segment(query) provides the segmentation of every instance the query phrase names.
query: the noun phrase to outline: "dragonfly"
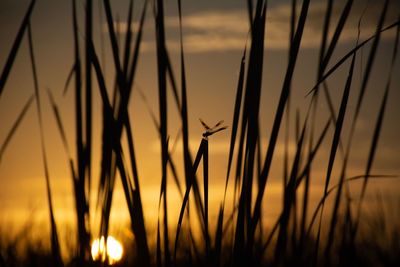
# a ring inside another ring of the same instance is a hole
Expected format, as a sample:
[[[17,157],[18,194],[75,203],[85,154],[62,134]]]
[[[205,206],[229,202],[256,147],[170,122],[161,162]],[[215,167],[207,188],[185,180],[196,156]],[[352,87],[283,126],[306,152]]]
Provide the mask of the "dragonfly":
[[[202,119],[199,119],[200,123],[202,124],[206,131],[202,134],[203,138],[207,139],[210,136],[220,131],[224,130],[228,128],[229,127],[225,126],[220,127],[223,123],[224,121],[222,120],[218,122],[212,127],[208,126]]]

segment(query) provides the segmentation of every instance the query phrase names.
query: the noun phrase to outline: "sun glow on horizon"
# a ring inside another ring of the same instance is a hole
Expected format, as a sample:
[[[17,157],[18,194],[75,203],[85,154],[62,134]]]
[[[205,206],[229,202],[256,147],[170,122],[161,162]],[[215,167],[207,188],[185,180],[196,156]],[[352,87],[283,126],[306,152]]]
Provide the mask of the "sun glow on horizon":
[[[112,265],[113,264],[121,260],[122,258],[123,253],[123,249],[122,244],[113,237],[108,235],[106,243],[103,235],[100,239],[95,239],[92,244],[91,249],[92,259],[95,261],[99,261],[103,262],[108,261],[108,264]]]

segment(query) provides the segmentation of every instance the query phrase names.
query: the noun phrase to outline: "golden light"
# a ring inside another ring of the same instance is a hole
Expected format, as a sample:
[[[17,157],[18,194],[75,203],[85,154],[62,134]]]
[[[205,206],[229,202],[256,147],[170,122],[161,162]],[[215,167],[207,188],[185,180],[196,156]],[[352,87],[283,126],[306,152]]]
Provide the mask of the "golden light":
[[[103,235],[100,239],[95,239],[92,244],[91,248],[91,252],[93,260],[96,261],[101,261],[103,262],[108,261],[108,264],[112,265],[120,260],[121,260],[123,253],[123,249],[122,244],[113,237],[108,235],[106,243]]]

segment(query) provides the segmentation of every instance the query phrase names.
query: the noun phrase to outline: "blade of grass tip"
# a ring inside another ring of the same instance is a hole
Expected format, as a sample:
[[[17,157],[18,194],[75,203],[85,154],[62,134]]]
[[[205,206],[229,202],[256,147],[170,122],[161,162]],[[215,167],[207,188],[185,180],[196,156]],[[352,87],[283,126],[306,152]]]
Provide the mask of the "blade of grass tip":
[[[223,203],[223,207],[225,202],[227,189],[229,181],[230,173],[235,145],[235,143],[237,132],[240,114],[242,100],[245,65],[245,61],[246,53],[247,46],[245,46],[242,57],[241,61],[240,66],[239,76],[237,86],[235,102],[233,118],[232,123],[232,128],[230,142],[230,146],[228,160],[227,172],[225,181],[225,185]]]
[[[98,83],[100,94],[102,99],[103,105],[108,111],[107,114],[112,114],[112,107],[109,99],[105,82],[104,77],[98,58],[94,49],[93,45],[91,46],[92,60],[93,68],[94,68]]]
[[[158,122],[156,116],[151,108],[146,96],[143,91],[139,88],[136,89],[139,94],[140,97],[144,103],[146,107],[147,111],[149,114],[152,120],[153,124],[156,128],[159,133],[160,131],[160,127]]]
[[[261,175],[261,183],[260,190],[258,191],[255,203],[252,220],[252,232],[250,236],[253,237],[255,229],[261,214],[261,206],[270,169],[280,127],[286,102],[290,93],[290,86],[292,79],[296,63],[304,28],[307,15],[308,14],[309,0],[304,0],[302,6],[297,29],[295,35],[292,46],[287,71],[285,77],[284,83],[282,89],[280,98],[274,121],[269,144]]]
[[[17,119],[14,123],[12,127],[8,133],[5,139],[0,148],[0,163],[1,165],[1,160],[4,153],[13,136],[14,136],[19,126],[26,114],[29,109],[29,108],[35,97],[32,95],[28,100],[24,106]]]
[[[76,70],[75,69],[75,65],[74,63],[68,75],[64,86],[63,95],[64,96],[66,95],[69,87],[69,85],[72,80],[72,78]]]
[[[179,140],[180,139],[182,134],[182,130],[180,128],[177,132],[177,134],[176,134],[170,150],[170,154],[173,155],[176,150]]]
[[[193,165],[192,172],[189,182],[187,186],[180,211],[179,216],[176,232],[175,242],[174,249],[174,261],[176,264],[176,256],[178,248],[179,240],[179,235],[182,223],[184,212],[186,208],[187,202],[188,204],[189,195],[192,185],[196,176],[195,175],[201,159],[203,157],[206,144],[206,140],[202,139]]]
[[[3,90],[10,72],[12,67],[18,51],[25,31],[28,26],[33,9],[36,2],[36,0],[32,0],[25,15],[17,34],[17,35],[10,52],[8,56],[7,60],[0,77],[0,97],[1,97]]]
[[[236,204],[237,195],[242,189],[240,186],[243,179],[242,178],[241,174],[244,167],[244,158],[243,156],[245,148],[244,141],[245,141],[247,121],[247,105],[246,98],[247,90],[246,90],[244,102],[243,112],[242,118],[240,135],[239,140],[237,157],[236,166],[235,181],[234,185],[233,206],[237,205]],[[243,223],[244,216],[242,215],[243,211],[244,205],[243,201],[240,201],[240,194],[239,196],[238,213],[240,212],[237,217],[236,228],[232,226],[232,236],[235,236],[232,240],[234,253],[240,259],[239,252],[243,251],[244,243],[244,221]],[[237,109],[239,107],[236,104],[240,100],[235,100],[235,108]],[[233,129],[238,127],[238,122],[233,125]],[[243,80],[238,86],[243,86]],[[239,118],[240,114],[237,114],[237,121]],[[243,64],[243,72],[245,67]],[[235,110],[240,113],[240,107],[239,111]]]
[[[183,197],[183,194],[182,189],[179,182],[178,175],[176,168],[171,155],[169,151],[168,156],[168,163],[171,169],[172,174],[175,183],[181,196]],[[143,92],[143,91],[138,88],[137,90],[142,99],[145,104],[148,111],[152,119],[153,123],[159,134],[160,134],[160,127],[154,114],[148,102],[146,97]]]
[[[59,110],[56,103],[55,102],[50,90],[49,89],[47,90],[48,94],[48,95],[53,111],[57,124],[58,128],[64,147],[66,153],[69,161],[71,173],[74,181],[76,178],[76,173],[74,168],[73,161],[70,151],[69,147],[64,128],[61,118]]]
[[[67,140],[64,128],[62,122],[60,114],[56,103],[50,90],[48,88],[47,90],[48,95],[56,120],[57,124],[60,134],[63,144],[69,158],[71,158],[71,156]]]
[[[182,189],[179,182],[178,175],[176,168],[171,155],[169,151],[168,153],[168,163],[171,169],[172,174],[175,183],[181,196],[183,197],[183,194]],[[160,134],[160,127],[154,114],[148,102],[146,97],[143,92],[143,91],[138,88],[137,90],[139,93],[139,94],[146,106],[147,110],[149,113],[152,119],[153,123],[159,134]]]
[[[63,266],[60,250],[59,241],[56,224],[54,216],[54,211],[52,203],[52,198],[50,184],[50,178],[48,169],[48,165],[45,147],[45,143],[43,127],[41,107],[40,101],[39,86],[36,67],[35,59],[34,54],[32,32],[31,27],[29,20],[27,25],[28,31],[28,37],[29,51],[31,63],[34,82],[34,87],[36,99],[38,120],[39,122],[39,126],[41,143],[41,147],[44,167],[46,186],[47,196],[49,208],[50,221],[51,233],[51,247],[52,251],[53,263],[56,266]]]
[[[356,121],[358,117],[361,106],[365,93],[368,82],[370,77],[370,73],[376,56],[376,52],[379,44],[380,42],[381,30],[382,30],[387,11],[389,2],[390,1],[386,0],[380,17],[376,31],[376,34],[372,44],[365,71],[363,80],[359,95],[357,102],[356,109],[353,121]]]
[[[183,193],[180,182],[179,183],[178,173],[175,165],[171,155],[169,153],[168,159],[168,163],[170,167],[172,174],[172,176],[177,187],[178,191],[183,200]]]
[[[232,162],[230,164],[229,163],[229,157],[231,162],[233,158],[233,154],[238,126],[239,126],[240,108],[242,100],[244,81],[245,62],[247,47],[247,38],[241,62],[238,82],[237,86],[234,113],[231,136],[230,145],[230,149],[228,161],[228,166],[226,182],[224,193],[224,199],[226,198],[226,194],[229,174]],[[247,112],[244,106],[243,111],[242,122],[240,134],[239,139],[238,150],[236,162],[235,180],[234,184],[233,201],[233,206],[235,206],[236,200],[236,196],[240,189],[240,184],[242,168],[245,133],[246,131],[246,116]],[[234,230],[234,227],[231,228]]]

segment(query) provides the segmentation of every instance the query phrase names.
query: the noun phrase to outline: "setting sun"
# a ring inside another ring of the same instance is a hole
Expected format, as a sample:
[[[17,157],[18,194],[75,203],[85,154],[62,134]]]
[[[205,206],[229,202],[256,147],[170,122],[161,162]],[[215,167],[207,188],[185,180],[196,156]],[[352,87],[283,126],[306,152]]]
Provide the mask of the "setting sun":
[[[104,262],[108,260],[108,262],[110,265],[115,263],[121,260],[123,253],[123,249],[122,244],[113,237],[112,236],[108,236],[107,238],[107,242],[105,244],[105,239],[103,235],[100,239],[95,239],[92,244],[91,248],[91,252],[93,260],[96,261],[100,261]]]

